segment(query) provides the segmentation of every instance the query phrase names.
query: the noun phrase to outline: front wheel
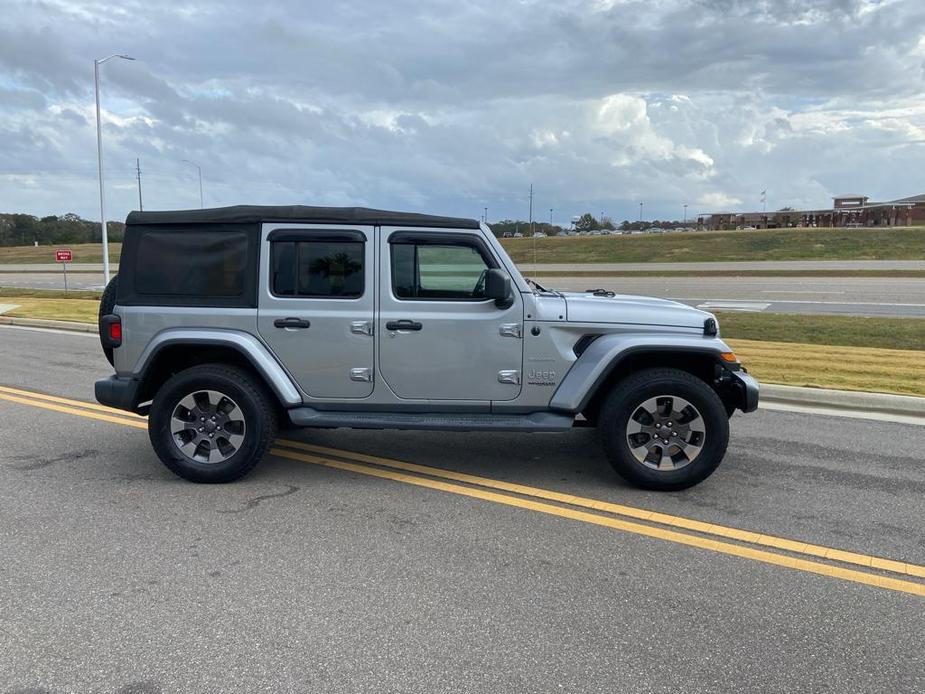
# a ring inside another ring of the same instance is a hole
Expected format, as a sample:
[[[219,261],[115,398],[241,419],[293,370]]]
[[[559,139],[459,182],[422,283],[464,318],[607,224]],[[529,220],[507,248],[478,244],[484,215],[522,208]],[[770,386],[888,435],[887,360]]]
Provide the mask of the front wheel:
[[[729,437],[728,417],[723,402],[711,387],[690,373],[671,368],[654,368],[641,371],[619,382],[607,397],[601,410],[597,424],[601,431],[607,456],[617,473],[636,486],[649,489],[667,491],[684,489],[703,481],[716,469],[724,457]]]
[[[208,364],[189,368],[171,377],[158,391],[150,410],[148,427],[151,443],[162,462],[177,475],[190,481],[204,483],[218,483],[234,481],[248,473],[262,458],[275,437],[277,426],[276,412],[264,388],[250,374],[239,368],[214,364]]]

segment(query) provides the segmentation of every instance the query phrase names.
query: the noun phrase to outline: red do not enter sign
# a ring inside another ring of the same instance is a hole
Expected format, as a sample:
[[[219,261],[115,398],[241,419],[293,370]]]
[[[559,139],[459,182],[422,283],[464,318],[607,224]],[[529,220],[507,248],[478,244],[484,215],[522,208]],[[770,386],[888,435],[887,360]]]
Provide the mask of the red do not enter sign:
[[[68,249],[56,249],[55,252],[55,261],[60,263],[67,262],[72,262],[72,251]]]

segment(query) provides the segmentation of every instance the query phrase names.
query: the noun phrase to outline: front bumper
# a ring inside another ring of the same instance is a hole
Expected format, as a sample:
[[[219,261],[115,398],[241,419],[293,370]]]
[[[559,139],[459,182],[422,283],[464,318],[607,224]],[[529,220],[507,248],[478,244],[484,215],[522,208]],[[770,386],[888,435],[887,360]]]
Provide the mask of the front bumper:
[[[128,378],[123,378],[113,375],[108,378],[95,381],[95,397],[98,402],[107,406],[128,411],[134,412],[137,402],[137,395],[140,382],[134,379]]]
[[[732,385],[738,396],[738,408],[747,413],[755,411],[758,407],[759,397],[759,384],[757,380],[743,370],[731,372],[732,380]]]

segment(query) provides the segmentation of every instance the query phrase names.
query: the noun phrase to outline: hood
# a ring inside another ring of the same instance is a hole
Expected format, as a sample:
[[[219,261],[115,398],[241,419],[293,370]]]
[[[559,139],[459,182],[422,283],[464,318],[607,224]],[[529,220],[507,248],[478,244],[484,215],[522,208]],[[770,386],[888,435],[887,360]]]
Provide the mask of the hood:
[[[627,323],[692,328],[702,330],[706,319],[712,317],[711,314],[671,300],[631,295],[599,296],[583,292],[561,292],[567,304],[567,318],[568,322]]]

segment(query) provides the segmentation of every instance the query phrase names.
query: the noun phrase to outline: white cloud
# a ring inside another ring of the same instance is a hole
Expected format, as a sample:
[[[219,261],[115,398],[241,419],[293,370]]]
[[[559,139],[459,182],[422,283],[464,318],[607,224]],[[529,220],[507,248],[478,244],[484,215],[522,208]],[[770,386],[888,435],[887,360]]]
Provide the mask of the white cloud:
[[[925,98],[921,90],[925,44],[925,5],[915,0],[874,3],[869,0],[566,0],[556,3],[486,0],[332,4],[315,1],[158,3],[129,0],[104,12],[101,0],[52,0],[6,6],[0,45],[0,210],[95,215],[95,140],[91,58],[130,48],[137,62],[112,61],[103,67],[106,166],[112,216],[123,216],[134,204],[134,158],[141,157],[147,208],[198,205],[198,191],[181,159],[202,163],[207,205],[249,202],[363,204],[476,216],[486,204],[492,217],[526,216],[526,189],[534,182],[539,207],[555,207],[564,215],[602,209],[616,219],[636,217],[639,200],[654,217],[676,216],[685,200],[712,208],[754,204],[755,191],[773,187],[775,205],[821,205],[832,192],[853,188],[877,198],[920,193],[908,176],[925,154]]]
[[[709,192],[702,195],[698,198],[697,202],[706,207],[718,211],[739,205],[743,202],[740,198],[721,192]]]

